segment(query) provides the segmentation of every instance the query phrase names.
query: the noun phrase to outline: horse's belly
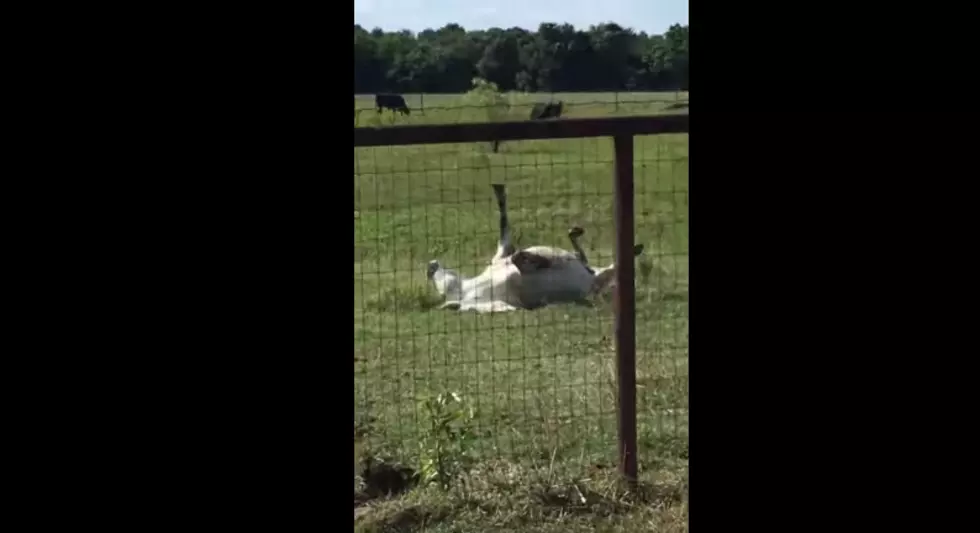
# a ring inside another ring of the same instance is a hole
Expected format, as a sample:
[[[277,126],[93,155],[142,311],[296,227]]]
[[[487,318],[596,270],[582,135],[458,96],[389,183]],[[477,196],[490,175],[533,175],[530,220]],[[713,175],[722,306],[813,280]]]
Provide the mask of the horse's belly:
[[[527,274],[522,281],[522,299],[528,306],[538,306],[550,303],[569,302],[581,300],[587,296],[592,280],[591,274],[583,268],[570,268],[555,272],[546,272]]]

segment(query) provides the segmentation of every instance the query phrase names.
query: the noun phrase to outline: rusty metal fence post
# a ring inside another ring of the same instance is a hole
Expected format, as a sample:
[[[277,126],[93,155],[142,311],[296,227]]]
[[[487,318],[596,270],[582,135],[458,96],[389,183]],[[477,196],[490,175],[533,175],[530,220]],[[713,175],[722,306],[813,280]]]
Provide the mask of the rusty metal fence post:
[[[636,364],[634,254],[634,136],[630,134],[621,134],[614,137],[615,166],[615,230],[616,236],[615,259],[616,269],[615,300],[615,339],[617,356],[619,465],[620,471],[633,490],[637,484]]]

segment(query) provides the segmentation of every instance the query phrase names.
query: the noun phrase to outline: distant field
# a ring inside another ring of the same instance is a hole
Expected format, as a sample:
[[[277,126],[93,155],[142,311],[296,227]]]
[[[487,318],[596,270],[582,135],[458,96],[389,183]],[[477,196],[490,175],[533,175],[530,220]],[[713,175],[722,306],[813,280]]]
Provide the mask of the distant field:
[[[480,500],[484,507],[471,507],[426,489],[377,506],[362,518],[361,531],[383,530],[411,509],[414,517],[426,516],[428,531],[593,531],[599,520],[620,532],[634,527],[676,531],[686,528],[677,493],[686,495],[688,358],[688,140],[686,135],[638,137],[636,141],[636,241],[647,246],[637,265],[637,364],[640,460],[644,480],[674,495],[671,501],[613,516],[569,515],[565,506],[550,508],[538,500],[578,479],[575,490],[594,490],[610,501],[618,497],[603,481],[616,463],[615,376],[611,302],[602,298],[593,309],[569,305],[490,316],[436,310],[435,293],[425,276],[425,264],[432,258],[469,276],[478,273],[495,249],[496,213],[490,183],[505,183],[519,245],[549,244],[568,248],[567,229],[576,224],[586,229],[584,243],[592,264],[610,263],[613,250],[612,147],[608,139],[508,142],[494,155],[484,143],[355,149],[354,205],[355,213],[355,425],[369,453],[410,465],[419,463],[419,439],[428,418],[419,402],[444,392],[455,392],[476,410],[472,450],[484,470],[466,498]],[[566,117],[662,112],[667,103],[688,99],[675,93],[632,93],[611,94],[555,94],[568,104]],[[405,95],[413,115],[379,118],[373,110],[361,113],[361,125],[481,120],[480,110],[458,107],[459,95],[425,95],[423,114],[418,96]],[[520,479],[498,480],[510,468],[526,473]],[[373,96],[357,99],[358,108],[372,108]],[[530,95],[520,105],[547,99],[549,95]]]
[[[565,107],[564,116],[583,117],[672,113],[666,108],[671,104],[689,101],[689,92],[627,92],[621,93],[545,93],[528,94],[514,93],[510,97],[513,106],[509,111],[516,120],[526,118],[532,105],[536,102],[545,102],[551,99],[564,101]],[[362,126],[390,124],[465,122],[486,120],[486,111],[463,105],[462,95],[446,94],[403,94],[412,114],[407,117],[392,117],[389,111],[382,117],[378,117],[374,107],[374,95],[355,95],[355,109],[359,111],[355,119],[355,125]]]

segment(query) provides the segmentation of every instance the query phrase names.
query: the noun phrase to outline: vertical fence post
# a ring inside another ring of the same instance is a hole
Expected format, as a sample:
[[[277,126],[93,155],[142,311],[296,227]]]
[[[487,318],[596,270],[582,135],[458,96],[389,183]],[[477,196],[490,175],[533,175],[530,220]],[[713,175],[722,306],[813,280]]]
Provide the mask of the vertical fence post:
[[[615,337],[617,361],[619,462],[619,468],[631,489],[635,489],[637,481],[636,361],[635,346],[634,223],[634,136],[621,134],[614,137],[615,162],[615,230],[616,236],[615,259],[616,268],[615,285]]]

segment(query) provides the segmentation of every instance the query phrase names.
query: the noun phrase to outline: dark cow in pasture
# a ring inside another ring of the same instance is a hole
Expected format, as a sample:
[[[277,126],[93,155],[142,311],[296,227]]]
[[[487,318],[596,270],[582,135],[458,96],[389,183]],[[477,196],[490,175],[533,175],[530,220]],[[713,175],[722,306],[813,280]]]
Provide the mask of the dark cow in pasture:
[[[531,120],[541,120],[551,118],[560,118],[563,111],[563,102],[559,100],[558,102],[538,103],[534,104],[531,110],[529,118]],[[492,144],[492,149],[494,153],[498,153],[500,142],[495,140]]]
[[[533,105],[530,115],[530,120],[535,120],[553,118],[560,118],[563,111],[563,104],[562,100],[557,102],[539,103]]]
[[[403,97],[397,94],[377,94],[375,100],[377,111],[380,115],[383,109],[390,109],[394,112],[399,112],[405,115],[409,115],[410,111]]]

